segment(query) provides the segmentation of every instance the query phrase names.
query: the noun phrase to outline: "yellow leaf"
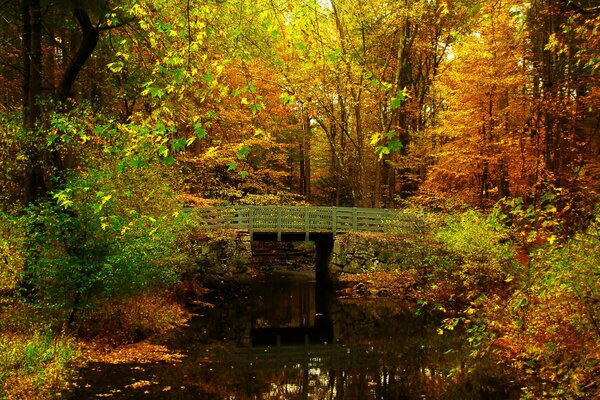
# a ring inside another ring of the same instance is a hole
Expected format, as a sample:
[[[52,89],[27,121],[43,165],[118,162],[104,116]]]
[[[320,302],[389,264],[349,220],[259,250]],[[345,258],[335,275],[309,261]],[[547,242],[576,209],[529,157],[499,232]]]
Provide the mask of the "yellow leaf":
[[[376,133],[371,136],[370,146],[374,146],[378,143],[382,136],[380,133]]]

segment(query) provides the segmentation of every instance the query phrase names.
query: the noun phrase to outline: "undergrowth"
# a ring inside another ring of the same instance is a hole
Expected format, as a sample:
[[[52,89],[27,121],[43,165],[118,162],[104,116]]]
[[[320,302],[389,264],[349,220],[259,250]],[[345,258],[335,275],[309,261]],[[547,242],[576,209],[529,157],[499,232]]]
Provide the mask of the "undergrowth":
[[[58,336],[48,333],[38,331],[31,335],[15,334],[4,332],[0,333],[0,395],[0,399],[39,399],[52,398],[66,386],[71,372],[70,365],[78,355],[74,340],[64,335]]]

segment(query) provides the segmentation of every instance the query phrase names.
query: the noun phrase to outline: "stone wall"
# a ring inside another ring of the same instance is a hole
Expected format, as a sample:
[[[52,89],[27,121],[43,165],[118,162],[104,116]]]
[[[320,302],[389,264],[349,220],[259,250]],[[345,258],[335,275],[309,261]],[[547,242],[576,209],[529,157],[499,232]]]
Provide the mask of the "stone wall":
[[[394,235],[378,233],[349,233],[344,235],[337,236],[335,240],[329,270],[330,276],[337,276],[342,273],[357,273],[379,271],[400,268],[413,268],[418,267],[417,263],[423,260],[420,247],[413,241],[404,239]]]
[[[378,233],[349,233],[337,236],[334,241],[327,240],[316,243],[316,272],[321,282],[337,283],[341,273],[357,273],[400,269],[420,268],[426,256],[423,243],[410,238]],[[246,282],[250,280],[249,265],[252,258],[252,248],[249,234],[242,231],[224,230],[222,231],[200,232],[188,241],[187,251],[196,266],[197,275],[200,281],[209,286],[220,283],[233,281]]]
[[[200,281],[207,285],[212,285],[224,282],[233,281],[248,281],[250,277],[248,266],[252,256],[251,243],[249,234],[243,231],[225,230],[210,232],[210,235],[200,234],[190,240],[188,252],[196,266],[196,270]]]

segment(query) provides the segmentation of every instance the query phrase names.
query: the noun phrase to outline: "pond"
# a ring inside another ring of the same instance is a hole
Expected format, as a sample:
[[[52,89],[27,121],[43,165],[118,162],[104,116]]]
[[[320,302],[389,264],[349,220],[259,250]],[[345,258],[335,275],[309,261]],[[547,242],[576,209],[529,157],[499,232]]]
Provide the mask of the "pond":
[[[213,292],[207,300],[215,303],[216,307],[198,309],[188,326],[161,343],[184,356],[177,361],[146,364],[91,364],[79,372],[77,387],[64,397],[75,399],[99,398],[164,399],[403,399],[506,399],[519,398],[515,386],[490,361],[469,359],[463,332],[437,333],[441,316],[392,301],[384,297],[362,301],[345,299],[330,289],[316,284],[313,272],[270,271],[258,275],[246,290]]]

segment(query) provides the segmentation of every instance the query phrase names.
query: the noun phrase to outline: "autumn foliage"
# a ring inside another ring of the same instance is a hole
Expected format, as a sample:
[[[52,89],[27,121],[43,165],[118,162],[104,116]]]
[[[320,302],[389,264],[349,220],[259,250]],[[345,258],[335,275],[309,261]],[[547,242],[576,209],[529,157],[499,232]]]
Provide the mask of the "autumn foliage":
[[[177,244],[189,227],[180,205],[245,204],[302,204],[367,207],[416,207],[452,213],[428,250],[419,278],[444,279],[449,285],[431,290],[431,296],[456,298],[481,320],[472,343],[489,344],[504,363],[553,387],[527,386],[525,397],[576,398],[598,394],[598,202],[600,175],[600,9],[596,1],[417,0],[404,2],[343,0],[105,1],[61,1],[22,0],[3,2],[0,9],[0,305],[30,311],[34,304],[54,331],[89,332],[85,324],[137,297],[166,290],[190,272]],[[21,328],[2,326],[2,347],[45,346],[41,337],[10,336]],[[166,325],[180,321],[177,305],[163,304],[174,316]],[[128,321],[133,330],[144,324]]]

